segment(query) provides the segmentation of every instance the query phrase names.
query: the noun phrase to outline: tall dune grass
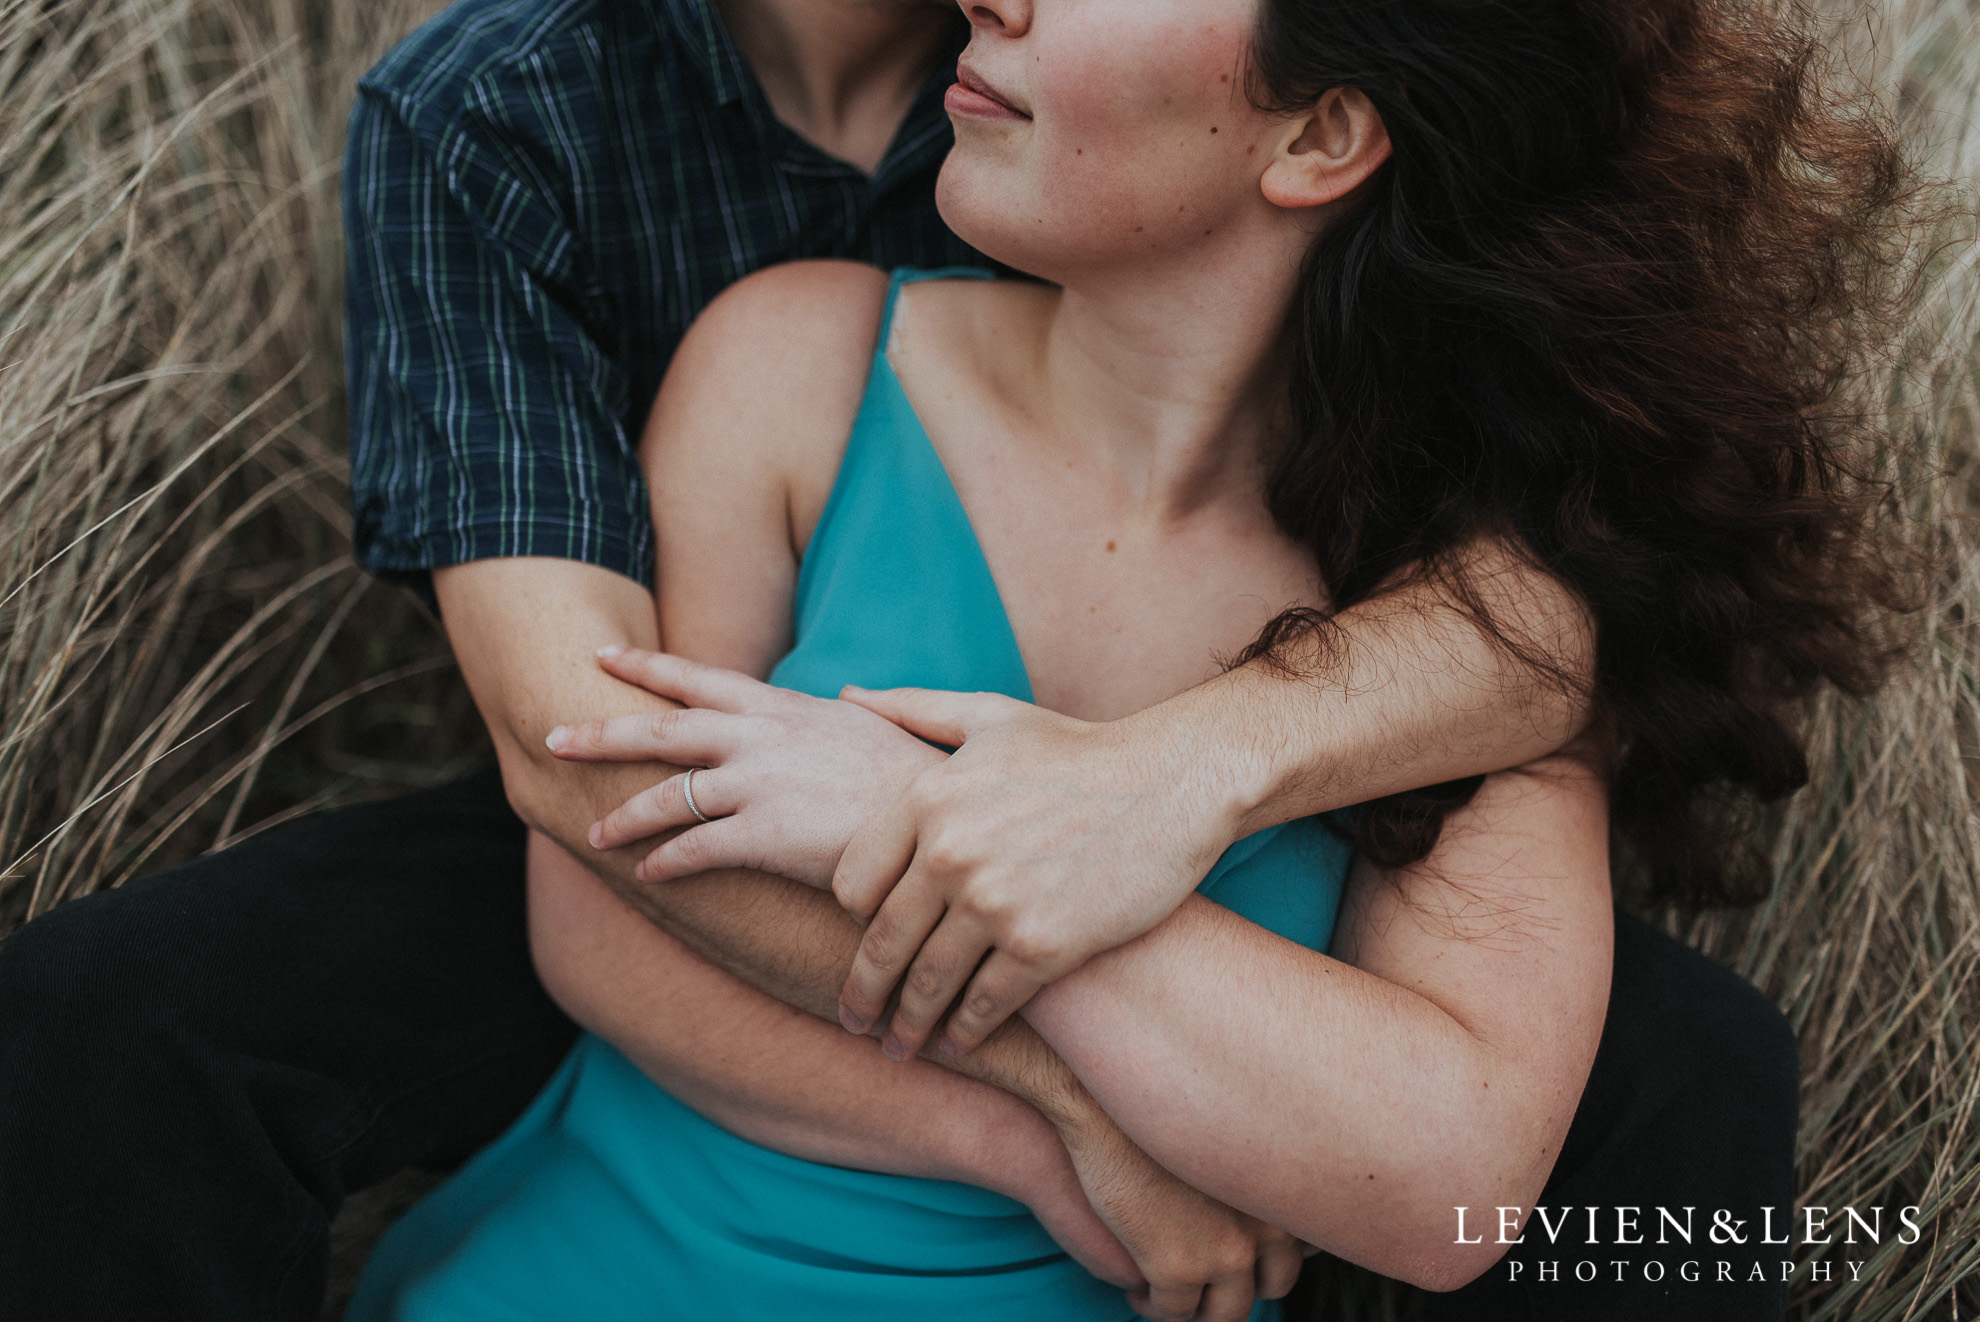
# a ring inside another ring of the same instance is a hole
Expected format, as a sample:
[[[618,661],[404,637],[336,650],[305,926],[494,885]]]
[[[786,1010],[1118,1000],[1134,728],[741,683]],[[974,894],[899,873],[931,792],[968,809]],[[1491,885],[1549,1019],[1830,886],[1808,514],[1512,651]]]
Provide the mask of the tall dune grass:
[[[1802,1206],[1921,1207],[1922,1240],[1907,1248],[1887,1233],[1881,1244],[1797,1249],[1796,1317],[1871,1322],[1980,1316],[1980,842],[1980,553],[1974,521],[1980,466],[1980,256],[1973,208],[1980,179],[1980,5],[1942,0],[1882,0],[1865,10],[1838,0],[1829,7],[1840,49],[1839,74],[1880,86],[1900,110],[1913,152],[1927,176],[1955,182],[1948,216],[1920,235],[1918,301],[1904,333],[1865,386],[1865,403],[1890,409],[1901,444],[1882,460],[1896,490],[1898,519],[1918,546],[1943,564],[1945,577],[1915,625],[1913,649],[1885,688],[1867,703],[1825,696],[1809,712],[1813,784],[1766,817],[1758,832],[1778,878],[1769,902],[1751,912],[1714,914],[1672,927],[1773,994],[1799,1033],[1804,1067],[1798,1200]],[[1831,1284],[1813,1281],[1825,1255]]]
[[[435,0],[0,0],[0,934],[59,903],[224,844],[302,811],[443,778],[482,755],[484,743],[437,628],[407,596],[365,579],[350,559],[342,427],[337,166],[352,83]],[[1887,458],[1906,529],[1950,566],[1903,665],[1873,701],[1820,700],[1810,711],[1817,783],[1755,827],[1781,878],[1773,900],[1756,911],[1668,922],[1773,994],[1801,1032],[1805,1067],[1801,1199],[1822,1206],[1922,1206],[1924,1242],[1856,1250],[1862,1279],[1796,1284],[1797,1317],[1875,1322],[1980,1315],[1980,792],[1968,769],[1980,746],[1980,558],[1969,527],[1980,480],[1976,411],[1980,262],[1967,217],[1936,233],[1915,318],[1865,397],[1902,417],[1907,445]],[[1973,0],[1883,0],[1833,19],[1847,68],[1891,97],[1928,172],[1980,185],[1980,32]],[[1332,1282],[1334,1319],[1394,1315],[1395,1294],[1352,1275]]]
[[[366,65],[435,5],[397,0],[361,5],[169,0],[6,0],[0,7],[0,888],[0,911],[15,919],[226,842],[285,813],[443,774],[477,747],[471,716],[437,632],[398,591],[369,582],[350,560],[341,402],[338,165],[353,81]]]

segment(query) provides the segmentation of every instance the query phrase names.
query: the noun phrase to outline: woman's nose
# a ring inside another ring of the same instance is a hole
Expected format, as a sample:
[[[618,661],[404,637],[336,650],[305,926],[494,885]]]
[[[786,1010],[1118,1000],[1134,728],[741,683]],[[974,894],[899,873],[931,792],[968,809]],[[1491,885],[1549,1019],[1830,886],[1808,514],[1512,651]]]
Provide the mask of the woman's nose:
[[[965,0],[962,6],[969,20],[974,27],[1013,37],[1022,36],[1030,26],[1033,6],[1031,0]]]

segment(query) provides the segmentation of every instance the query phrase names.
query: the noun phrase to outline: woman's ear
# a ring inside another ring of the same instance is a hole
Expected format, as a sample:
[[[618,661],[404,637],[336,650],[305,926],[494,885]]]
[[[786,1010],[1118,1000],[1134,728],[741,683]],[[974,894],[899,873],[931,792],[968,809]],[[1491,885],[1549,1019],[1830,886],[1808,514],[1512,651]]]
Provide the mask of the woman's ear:
[[[1285,209],[1313,208],[1337,201],[1355,189],[1389,158],[1392,147],[1381,116],[1367,96],[1355,88],[1337,88],[1327,91],[1309,111],[1290,120],[1260,182],[1266,200]]]

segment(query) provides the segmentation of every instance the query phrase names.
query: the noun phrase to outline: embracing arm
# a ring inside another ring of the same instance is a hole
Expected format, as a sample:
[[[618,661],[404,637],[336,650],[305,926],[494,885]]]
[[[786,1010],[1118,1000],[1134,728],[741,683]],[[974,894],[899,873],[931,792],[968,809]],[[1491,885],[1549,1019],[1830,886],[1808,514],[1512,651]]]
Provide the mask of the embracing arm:
[[[1456,1288],[1498,1260],[1503,1246],[1457,1244],[1454,1207],[1529,1206],[1550,1172],[1578,1102],[1603,1022],[1613,939],[1603,787],[1580,763],[1556,759],[1489,778],[1428,861],[1394,876],[1361,867],[1351,884],[1331,958],[1292,944],[1198,897],[1144,937],[1097,957],[1047,990],[967,1057],[926,1057],[1015,1091],[1047,1115],[1073,1150],[1114,1128],[1191,1187],[1351,1260],[1430,1289]],[[672,927],[717,958],[758,941],[762,929],[802,932],[810,953],[800,966],[735,965],[737,972],[793,1004],[826,1016],[860,935],[844,916],[754,905],[750,924],[735,921],[738,888],[710,876],[657,887]]]
[[[1416,581],[1338,613],[1320,634],[1273,660],[1253,660],[1128,719],[1146,743],[1160,737],[1202,766],[1192,779],[1205,786],[1204,800],[1230,819],[1233,836],[1405,791],[1528,764],[1568,744],[1588,720],[1594,641],[1585,610],[1572,593],[1499,543],[1481,542],[1469,550],[1465,569],[1471,589],[1517,651],[1493,639],[1436,582]],[[1522,656],[1545,658],[1553,673],[1543,674]]]
[[[1143,938],[1104,954],[1041,994],[1026,1015],[1000,1029],[974,1054],[940,1062],[1018,1093],[1047,1116],[1074,1152],[1131,1139],[1189,1184],[1251,1215],[1372,1267],[1436,1289],[1463,1283],[1498,1257],[1499,1246],[1456,1244],[1452,1207],[1528,1206],[1549,1172],[1575,1107],[1602,1024],[1612,937],[1603,785],[1577,761],[1563,757],[1488,778],[1472,803],[1452,817],[1438,850],[1422,864],[1387,877],[1363,866],[1352,881],[1331,958],[1291,944],[1198,898]],[[704,873],[650,888],[649,899],[671,929],[749,981],[823,1018],[834,1014],[836,990],[862,934],[821,895],[756,877]]]
[[[550,728],[575,716],[668,711],[675,705],[610,677],[595,664],[598,647],[655,645],[652,599],[640,586],[610,571],[563,559],[482,560],[435,572],[434,581],[450,639],[494,741],[511,804],[531,829],[531,944],[541,977],[561,1006],[689,1104],[752,1141],[813,1160],[982,1185],[1025,1202],[1090,1271],[1129,1288],[1141,1281],[1134,1262],[1089,1207],[1065,1148],[1040,1114],[1009,1090],[923,1064],[904,1071],[876,1048],[764,994],[816,984],[830,1001],[845,966],[832,955],[857,935],[830,895],[757,872],[712,873],[675,887],[648,887],[631,879],[640,851],[589,849],[587,827],[624,799],[673,770],[656,763],[577,764],[556,759],[544,744]],[[727,973],[682,948],[665,929],[703,937],[697,948],[722,958]],[[822,923],[838,942],[804,935]],[[649,921],[626,922],[628,908]]]
[[[494,560],[438,571],[434,580],[450,636],[498,751],[509,796],[520,816],[562,854],[582,858],[617,897],[549,857],[531,868],[532,950],[545,983],[565,1008],[698,1110],[752,1140],[805,1157],[901,1174],[960,1179],[1018,1198],[1090,1272],[1121,1285],[1147,1316],[1183,1318],[1196,1313],[1198,1297],[1230,1296],[1202,1317],[1243,1316],[1254,1290],[1275,1297],[1291,1287],[1300,1261],[1292,1239],[1195,1192],[1150,1160],[1097,1109],[1054,1053],[1019,1021],[969,1064],[966,1077],[925,1064],[888,1062],[874,1043],[788,1009],[789,1004],[829,1014],[860,931],[827,892],[762,873],[730,868],[655,887],[631,880],[639,850],[590,850],[587,827],[629,794],[673,770],[656,763],[575,764],[552,758],[543,740],[558,718],[644,710],[655,715],[673,706],[601,672],[592,654],[601,646],[651,645],[652,609],[638,586],[606,571],[558,560]],[[1049,1099],[1051,1125],[1024,1098]],[[628,907],[649,922],[626,922]]]
[[[1329,959],[1282,940],[1198,897],[1146,937],[1104,954],[1038,995],[1024,1014],[1135,1141],[1190,1183],[1342,1256],[1432,1289],[1462,1285],[1499,1258],[1502,1245],[1458,1246],[1454,1207],[1530,1206],[1553,1168],[1595,1053],[1605,1015],[1613,938],[1604,783],[1579,760],[1561,757],[1489,778],[1425,863],[1389,876],[1358,865]]]
[[[929,1063],[893,1064],[867,1043],[757,990],[685,950],[544,837],[532,836],[529,876],[530,947],[547,990],[567,1013],[613,1045],[680,1101],[751,1142],[806,1160],[913,1177],[959,1181],[989,1188],[1029,1205],[1053,1236],[1093,1273],[1129,1289],[1142,1281],[1134,1261],[1091,1209],[1067,1151],[1047,1119],[1014,1093],[963,1078]]]
[[[906,689],[845,695],[922,737],[960,749],[863,828],[846,849],[832,885],[847,909],[871,923],[842,996],[848,1023],[874,1020],[898,987],[893,1027],[908,1051],[918,1051],[946,1015],[945,1040],[965,1053],[1041,988],[1168,917],[1233,841],[1267,826],[1412,789],[1527,764],[1564,745],[1585,722],[1594,646],[1584,611],[1573,596],[1500,543],[1483,542],[1467,551],[1469,589],[1510,646],[1493,638],[1435,581],[1416,581],[1338,613],[1315,635],[1122,719],[1085,722],[997,696]]]

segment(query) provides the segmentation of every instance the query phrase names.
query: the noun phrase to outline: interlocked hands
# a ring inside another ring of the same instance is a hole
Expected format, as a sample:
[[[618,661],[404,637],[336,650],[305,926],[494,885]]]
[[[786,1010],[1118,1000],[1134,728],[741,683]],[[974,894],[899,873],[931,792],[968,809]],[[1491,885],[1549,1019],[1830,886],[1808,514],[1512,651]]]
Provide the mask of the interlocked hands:
[[[838,701],[815,698],[666,654],[606,648],[599,663],[614,676],[685,705],[680,710],[557,728],[547,742],[558,757],[581,761],[660,761],[696,769],[690,804],[685,771],[642,791],[591,828],[591,845],[606,850],[665,835],[638,866],[637,877],[652,884],[717,868],[749,867],[827,888],[867,927],[840,1003],[846,1028],[867,1032],[899,993],[883,1046],[897,1060],[915,1055],[947,1014],[941,1046],[955,1055],[969,1052],[1041,987],[1158,924],[1189,894],[1230,839],[1213,797],[1181,775],[1186,753],[1126,722],[1086,723],[996,694],[847,689]],[[1198,1192],[1145,1154],[1096,1107],[1054,1117],[1088,1202],[1135,1263],[1130,1305],[1160,1322],[1238,1322],[1257,1298],[1282,1297],[1297,1279],[1303,1246],[1291,1236]]]
[[[639,864],[639,878],[653,883],[721,867],[752,867],[832,890],[867,930],[841,998],[841,1019],[850,1031],[867,1032],[899,992],[884,1049],[898,1060],[916,1055],[946,1015],[940,1046],[955,1055],[970,1051],[1037,991],[1100,952],[1134,939],[1167,917],[1197,885],[1234,834],[1235,811],[1184,773],[1198,761],[1134,721],[1084,722],[997,694],[847,688],[839,701],[814,698],[681,658],[633,649],[606,649],[600,663],[617,677],[684,704],[684,710],[558,728],[548,742],[558,756],[575,760],[659,760],[698,769],[692,791],[705,825],[690,811],[683,772],[634,797],[593,828],[592,845],[607,850],[683,827]],[[948,758],[922,740],[957,748]]]

